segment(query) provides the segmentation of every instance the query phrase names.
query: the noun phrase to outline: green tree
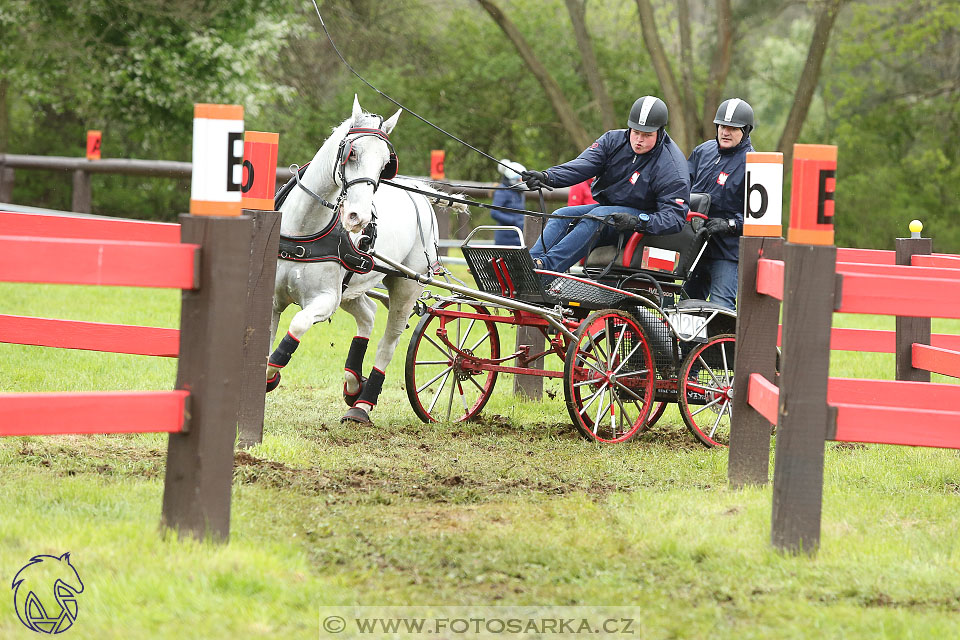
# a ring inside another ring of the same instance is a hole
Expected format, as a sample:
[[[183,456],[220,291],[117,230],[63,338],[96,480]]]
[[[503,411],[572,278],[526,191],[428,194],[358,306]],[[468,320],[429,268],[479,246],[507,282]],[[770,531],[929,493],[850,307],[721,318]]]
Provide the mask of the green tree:
[[[915,218],[925,222],[924,234],[934,238],[935,251],[960,252],[960,228],[955,224],[959,210],[956,185],[960,183],[960,41],[960,14],[949,0],[926,0],[919,2],[878,2],[856,6],[849,23],[841,29],[841,43],[831,57],[825,104],[830,116],[824,120],[823,135],[839,146],[837,201],[837,233],[839,245],[891,248],[895,237],[905,237],[909,221]]]

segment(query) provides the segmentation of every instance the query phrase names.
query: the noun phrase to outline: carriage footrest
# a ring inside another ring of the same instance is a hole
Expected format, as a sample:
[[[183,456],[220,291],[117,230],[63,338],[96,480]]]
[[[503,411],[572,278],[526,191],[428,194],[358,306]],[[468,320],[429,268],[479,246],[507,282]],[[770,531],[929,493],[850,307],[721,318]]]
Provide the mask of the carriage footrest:
[[[461,250],[479,289],[483,292],[536,304],[555,304],[556,300],[546,293],[539,275],[534,271],[534,265],[527,249],[522,247],[488,246],[473,246],[463,245]]]
[[[605,288],[598,283],[583,282],[579,280],[565,277],[558,277],[548,285],[547,291],[560,301],[566,304],[584,305],[593,308],[604,308],[615,307],[628,297],[622,293]]]

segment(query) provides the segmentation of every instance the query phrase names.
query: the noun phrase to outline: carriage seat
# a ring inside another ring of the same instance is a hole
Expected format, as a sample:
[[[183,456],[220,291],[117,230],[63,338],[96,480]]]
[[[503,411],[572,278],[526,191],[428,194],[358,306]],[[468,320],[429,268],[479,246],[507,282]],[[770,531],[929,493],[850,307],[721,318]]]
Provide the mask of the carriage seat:
[[[587,257],[584,266],[588,271],[598,268],[604,269],[613,262],[611,272],[619,273],[642,271],[671,279],[686,279],[698,260],[709,237],[703,224],[708,214],[711,200],[709,194],[693,193],[690,198],[690,212],[682,229],[674,234],[656,236],[633,232],[626,240],[618,255],[616,246],[605,246],[594,249]]]

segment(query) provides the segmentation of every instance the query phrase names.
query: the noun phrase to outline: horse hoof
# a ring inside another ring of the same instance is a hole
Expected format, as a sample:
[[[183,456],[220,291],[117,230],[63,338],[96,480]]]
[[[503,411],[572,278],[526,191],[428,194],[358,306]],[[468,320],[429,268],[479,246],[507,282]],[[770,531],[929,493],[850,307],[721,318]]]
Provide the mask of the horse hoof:
[[[279,371],[272,377],[266,381],[266,392],[268,393],[272,391],[278,387],[281,379],[281,375]]]
[[[360,385],[356,393],[351,394],[346,391],[346,383],[344,383],[343,394],[343,398],[348,407],[353,407],[356,403],[362,393],[363,387],[367,380],[366,377],[361,376]]]
[[[373,423],[370,419],[368,413],[363,409],[356,407],[351,407],[341,419],[341,423],[353,423],[364,426],[373,425]]]

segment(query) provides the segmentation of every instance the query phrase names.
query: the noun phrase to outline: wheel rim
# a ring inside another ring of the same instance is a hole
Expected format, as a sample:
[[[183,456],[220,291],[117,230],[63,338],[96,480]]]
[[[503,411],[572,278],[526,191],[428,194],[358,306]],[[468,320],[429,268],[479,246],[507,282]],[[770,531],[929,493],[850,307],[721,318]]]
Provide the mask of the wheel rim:
[[[564,390],[571,419],[582,435],[591,440],[610,443],[627,441],[643,429],[653,404],[654,372],[648,339],[642,328],[629,314],[617,311],[601,311],[590,315],[581,325],[567,351],[564,374]]]
[[[643,430],[647,430],[655,425],[665,412],[668,404],[666,401],[657,401],[654,405],[643,427]]]
[[[407,395],[414,410],[422,421],[448,421],[457,422],[469,419],[478,414],[491,396],[498,372],[477,369],[477,361],[499,358],[501,350],[495,321],[470,318],[449,318],[443,323],[440,316],[430,313],[422,319],[415,330],[408,348],[405,377]],[[480,305],[452,302],[444,302],[438,308],[489,315],[489,311]],[[442,327],[446,332],[447,340],[468,355],[463,355],[446,345],[438,333]]]
[[[710,447],[725,447],[729,445],[730,427],[732,420],[734,373],[734,352],[735,338],[731,334],[712,337],[707,343],[699,345],[690,352],[682,364],[679,385],[679,403],[683,420],[690,431],[704,445]]]

